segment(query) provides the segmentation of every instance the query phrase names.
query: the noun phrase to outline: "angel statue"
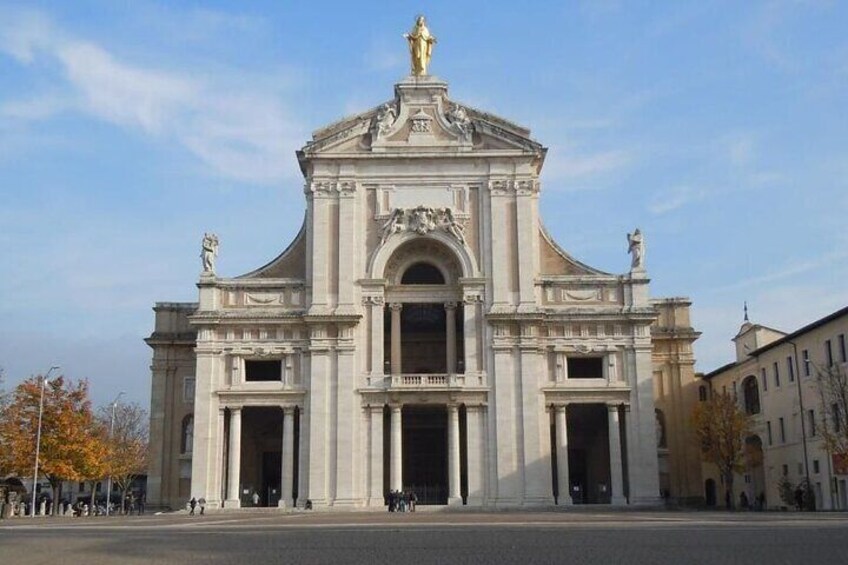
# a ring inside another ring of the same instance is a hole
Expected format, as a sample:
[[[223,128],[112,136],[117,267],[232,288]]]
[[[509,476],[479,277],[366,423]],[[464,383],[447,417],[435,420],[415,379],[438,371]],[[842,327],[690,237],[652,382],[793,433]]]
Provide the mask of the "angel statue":
[[[403,35],[408,41],[411,59],[411,66],[412,74],[416,76],[422,76],[427,75],[427,67],[430,61],[434,44],[436,43],[436,38],[430,34],[423,15],[418,15],[414,25],[410,33]]]
[[[631,255],[631,270],[644,269],[644,261],[645,245],[643,236],[638,228],[631,234],[627,233],[628,251]]]
[[[381,245],[385,244],[386,240],[393,234],[402,232],[405,228],[404,221],[404,210],[400,208],[395,208],[391,213],[390,217],[385,221],[381,228],[382,235],[381,236]]]
[[[378,111],[376,119],[376,123],[378,135],[383,135],[387,133],[395,123],[397,116],[396,110],[393,105],[386,103]]]
[[[203,238],[201,256],[203,270],[203,274],[214,275],[215,273],[215,259],[218,253],[219,241],[217,236],[213,233],[205,233]]]
[[[465,244],[464,230],[464,226],[456,220],[451,208],[445,208],[441,210],[442,214],[442,223],[445,230],[458,240],[461,244]]]

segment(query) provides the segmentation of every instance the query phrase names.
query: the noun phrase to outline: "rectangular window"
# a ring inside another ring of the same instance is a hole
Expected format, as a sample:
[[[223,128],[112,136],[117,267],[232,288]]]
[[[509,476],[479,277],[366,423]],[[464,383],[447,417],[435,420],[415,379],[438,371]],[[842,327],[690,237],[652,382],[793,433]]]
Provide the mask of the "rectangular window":
[[[195,377],[184,377],[183,382],[183,403],[193,403],[195,395]]]
[[[808,423],[810,432],[810,436],[812,437],[816,436],[817,431],[816,426],[815,414],[814,409],[808,409]]]
[[[85,488],[85,483],[83,482],[79,482],[78,487],[78,492],[80,493],[84,492]]]
[[[768,381],[767,377],[766,370],[765,368],[761,368],[761,379],[763,383],[763,390],[766,391],[768,390]]]
[[[833,355],[831,339],[830,341],[829,339],[825,341],[825,353],[827,365],[829,367],[833,366],[834,362]]]
[[[784,477],[788,476],[788,466],[787,464],[783,464],[782,467],[782,474]]]
[[[848,361],[848,351],[846,351],[846,342],[844,333],[838,336],[838,345],[840,356],[840,361],[844,363],[844,362]]]
[[[780,416],[779,420],[779,424],[780,438],[781,443],[785,443],[786,441],[785,428],[784,418]]]
[[[804,376],[810,376],[811,372],[810,371],[810,365],[809,352],[805,348],[802,352],[802,356],[804,365]]]
[[[833,403],[831,407],[831,412],[833,427],[835,432],[841,432],[842,423],[841,412],[838,403]]]
[[[282,364],[281,360],[245,360],[244,364],[245,368],[245,381],[249,382],[264,381],[282,381]]]
[[[814,459],[813,462],[813,472],[816,474],[820,473],[820,464],[818,459]]]
[[[98,493],[100,493],[102,489],[102,483],[97,481],[95,491]]]
[[[775,385],[776,387],[780,387],[780,380],[779,367],[777,362],[773,362],[773,373]]]
[[[738,396],[737,387],[737,382],[733,380],[732,384],[733,396],[735,400]]]
[[[767,436],[768,444],[769,446],[773,445],[772,427],[771,422],[772,421],[768,421],[766,422],[767,426]]]
[[[569,356],[567,359],[567,373],[569,379],[599,379],[603,378],[603,358],[599,357],[573,357]]]
[[[791,356],[787,356],[786,361],[787,365],[787,369],[789,380],[789,382],[794,382],[795,377],[793,360]]]

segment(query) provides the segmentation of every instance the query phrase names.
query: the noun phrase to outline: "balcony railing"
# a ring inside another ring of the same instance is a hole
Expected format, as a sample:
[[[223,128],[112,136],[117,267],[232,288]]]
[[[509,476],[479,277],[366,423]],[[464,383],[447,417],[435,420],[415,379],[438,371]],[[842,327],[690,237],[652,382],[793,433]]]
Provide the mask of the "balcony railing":
[[[438,389],[472,387],[486,386],[485,374],[443,374],[431,373],[429,374],[408,374],[373,376],[367,378],[368,385],[373,387],[410,390],[419,389]]]

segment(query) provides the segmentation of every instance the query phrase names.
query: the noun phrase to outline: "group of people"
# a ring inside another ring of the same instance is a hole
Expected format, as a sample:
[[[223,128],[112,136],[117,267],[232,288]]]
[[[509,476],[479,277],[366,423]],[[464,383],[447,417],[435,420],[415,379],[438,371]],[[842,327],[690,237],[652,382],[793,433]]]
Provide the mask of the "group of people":
[[[388,512],[415,512],[418,498],[414,491],[399,491],[391,490],[388,495]]]
[[[196,508],[199,506],[199,514],[204,516],[206,505],[206,499],[202,497],[199,499],[194,498],[193,496],[189,502],[189,515],[195,515]]]

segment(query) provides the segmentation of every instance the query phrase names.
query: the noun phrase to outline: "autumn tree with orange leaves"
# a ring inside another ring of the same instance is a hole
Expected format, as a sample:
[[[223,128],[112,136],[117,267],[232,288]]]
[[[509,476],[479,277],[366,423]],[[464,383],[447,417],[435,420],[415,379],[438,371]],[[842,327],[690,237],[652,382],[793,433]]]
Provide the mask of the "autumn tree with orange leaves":
[[[63,377],[58,377],[47,382],[44,388],[44,403],[39,464],[39,470],[50,483],[53,493],[53,507],[55,512],[60,498],[62,481],[80,481],[89,480],[103,470],[99,468],[104,456],[103,432],[101,424],[94,418],[88,396],[88,383],[84,379],[75,383]],[[41,377],[34,376],[22,382],[10,393],[0,419],[0,469],[25,477],[32,473],[35,454],[41,384]]]
[[[126,511],[125,504],[128,492],[135,478],[146,473],[148,448],[148,414],[138,403],[127,403],[114,405],[114,420],[111,405],[98,409],[98,419],[106,430],[112,429],[107,442],[107,450],[105,476],[111,476],[113,483],[121,493],[121,510]]]
[[[741,473],[745,467],[745,441],[752,432],[752,420],[739,406],[735,396],[725,393],[713,393],[708,401],[698,403],[693,414],[693,423],[695,432],[700,442],[703,461],[715,464],[723,479],[726,492],[726,499],[729,510],[734,507],[733,487],[734,473]]]

